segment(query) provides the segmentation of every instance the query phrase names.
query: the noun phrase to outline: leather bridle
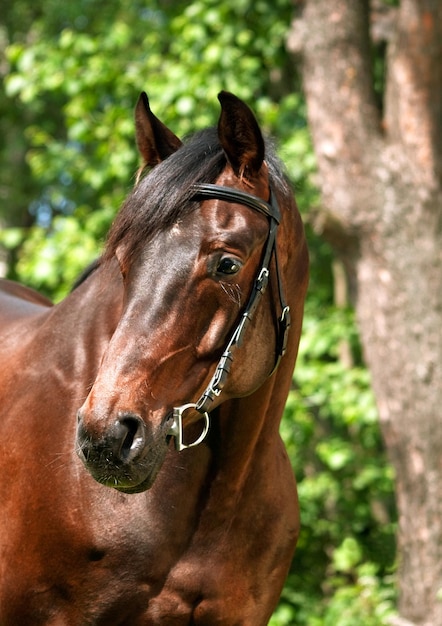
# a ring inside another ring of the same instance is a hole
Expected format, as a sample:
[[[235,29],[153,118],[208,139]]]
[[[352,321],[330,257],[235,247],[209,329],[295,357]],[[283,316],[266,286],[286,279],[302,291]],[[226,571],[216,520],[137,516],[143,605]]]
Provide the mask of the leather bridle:
[[[203,441],[208,431],[210,423],[209,411],[215,399],[220,396],[230,372],[236,348],[240,346],[246,329],[251,321],[265,291],[267,287],[270,275],[270,262],[273,256],[275,263],[281,313],[277,322],[276,357],[274,366],[269,376],[273,374],[286,351],[288,335],[290,324],[290,309],[285,300],[278,260],[276,241],[276,236],[281,217],[275,194],[270,193],[270,202],[265,201],[251,194],[238,190],[213,184],[199,184],[194,186],[194,200],[205,199],[215,199],[244,205],[265,215],[269,220],[269,229],[267,239],[263,251],[262,260],[250,296],[239,321],[216,367],[213,375],[209,383],[196,403],[189,403],[173,409],[173,422],[168,434],[174,437],[176,449],[180,450],[198,445]],[[203,431],[198,439],[189,444],[183,444],[183,426],[182,422],[183,414],[190,409],[194,409],[201,414],[205,421]]]

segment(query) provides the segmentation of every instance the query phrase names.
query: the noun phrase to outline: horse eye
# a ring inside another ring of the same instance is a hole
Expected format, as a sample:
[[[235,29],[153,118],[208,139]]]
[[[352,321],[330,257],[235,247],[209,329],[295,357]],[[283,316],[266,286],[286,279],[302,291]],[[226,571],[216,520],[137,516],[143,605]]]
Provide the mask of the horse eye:
[[[233,258],[225,257],[219,263],[215,271],[219,274],[228,275],[232,275],[237,273],[241,268],[241,263],[237,260]]]

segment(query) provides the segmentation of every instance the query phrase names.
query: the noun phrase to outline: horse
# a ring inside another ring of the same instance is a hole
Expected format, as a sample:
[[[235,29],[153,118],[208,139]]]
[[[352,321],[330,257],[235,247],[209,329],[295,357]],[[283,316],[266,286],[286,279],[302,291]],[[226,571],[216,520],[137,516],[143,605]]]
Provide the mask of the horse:
[[[299,514],[295,478],[278,431],[298,350],[308,275],[308,252],[302,223],[287,176],[249,106],[228,91],[219,93],[221,110],[217,126],[198,131],[184,143],[155,116],[143,91],[135,109],[136,142],[143,161],[136,182],[111,226],[103,253],[64,300],[55,305],[31,289],[2,279],[0,289],[0,474],[0,626],[188,626],[267,625],[277,603],[292,560],[299,531]]]

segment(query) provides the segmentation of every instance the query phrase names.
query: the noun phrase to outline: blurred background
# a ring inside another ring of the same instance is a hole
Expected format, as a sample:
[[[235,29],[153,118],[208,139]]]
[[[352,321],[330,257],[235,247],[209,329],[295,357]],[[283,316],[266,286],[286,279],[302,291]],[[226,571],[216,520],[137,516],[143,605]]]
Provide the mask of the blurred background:
[[[344,269],[313,219],[319,203],[316,162],[307,120],[299,63],[288,44],[294,12],[293,0],[190,0],[78,0],[69,3],[56,0],[2,0],[0,35],[0,275],[30,285],[57,301],[63,298],[80,272],[100,253],[110,223],[133,183],[138,161],[134,137],[133,110],[140,91],[147,91],[154,113],[181,138],[202,127],[217,123],[219,109],[217,94],[222,88],[231,91],[251,105],[264,131],[275,139],[280,157],[286,165],[307,230],[311,259],[311,278],[299,358],[281,429],[299,485],[302,531],[293,565],[279,604],[272,619],[271,626],[376,626],[387,623],[395,611],[396,516],[392,469],[386,460],[368,371],[364,364]],[[373,45],[373,77],[377,93],[382,94],[385,45]]]

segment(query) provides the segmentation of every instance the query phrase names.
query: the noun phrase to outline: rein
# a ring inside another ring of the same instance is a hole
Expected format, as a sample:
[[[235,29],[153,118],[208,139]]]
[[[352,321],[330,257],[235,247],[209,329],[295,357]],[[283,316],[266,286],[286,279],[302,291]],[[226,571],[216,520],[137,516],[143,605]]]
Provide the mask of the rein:
[[[270,275],[269,265],[273,255],[275,263],[281,314],[277,321],[276,358],[274,366],[268,377],[273,374],[286,351],[290,321],[290,309],[285,300],[277,256],[276,236],[281,217],[279,208],[275,195],[271,193],[270,202],[265,201],[251,194],[230,188],[212,184],[199,184],[194,186],[195,193],[192,199],[216,199],[244,205],[265,215],[269,220],[269,230],[260,266],[250,296],[239,321],[217,365],[214,373],[209,383],[196,403],[189,403],[173,408],[173,422],[168,434],[175,438],[175,446],[178,451],[195,446],[203,441],[209,429],[210,421],[209,411],[215,399],[221,394],[229,375],[236,348],[241,345],[245,331],[251,321],[268,284]],[[201,414],[205,421],[203,431],[196,441],[189,444],[183,444],[183,414],[190,409],[194,409]]]

